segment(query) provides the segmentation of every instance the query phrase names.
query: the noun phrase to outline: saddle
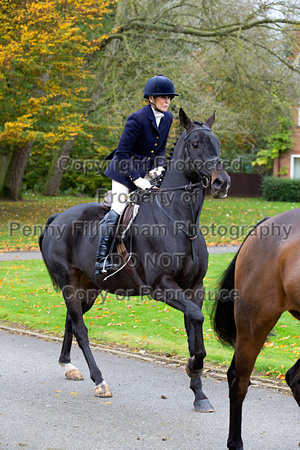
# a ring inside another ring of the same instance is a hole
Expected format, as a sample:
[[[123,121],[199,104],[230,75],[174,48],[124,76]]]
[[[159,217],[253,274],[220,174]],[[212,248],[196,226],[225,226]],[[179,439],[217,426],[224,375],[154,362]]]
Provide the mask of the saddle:
[[[102,202],[100,203],[100,207],[106,212],[108,212],[111,208],[113,196],[112,198],[112,191],[110,190],[108,191],[107,191]]]
[[[124,210],[119,219],[116,230],[115,237],[115,241],[124,240],[126,234],[132,224],[134,219],[138,213],[139,205],[133,202],[127,202]],[[100,204],[100,206],[106,213],[110,211],[112,203],[112,192],[110,189],[105,195],[103,200]]]
[[[128,231],[129,231],[134,219],[138,213],[139,205],[133,202],[127,202],[124,210],[120,217],[117,225],[114,239],[114,243],[115,243],[112,247],[116,246],[117,251],[121,257],[122,263],[126,271],[134,283],[139,287],[144,284],[140,278],[133,264],[130,259],[130,256],[125,246],[124,241]],[[112,192],[110,189],[105,195],[103,201],[100,203],[100,207],[107,213],[111,209],[112,201]]]

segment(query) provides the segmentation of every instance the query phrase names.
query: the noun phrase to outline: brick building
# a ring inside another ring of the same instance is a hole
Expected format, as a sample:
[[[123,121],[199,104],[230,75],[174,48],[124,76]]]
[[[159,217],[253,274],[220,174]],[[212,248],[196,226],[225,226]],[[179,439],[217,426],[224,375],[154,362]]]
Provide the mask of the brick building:
[[[280,175],[282,177],[294,179],[300,179],[300,105],[298,108],[294,108],[293,114],[295,125],[296,125],[293,131],[294,144],[292,149],[286,153],[282,154],[277,158],[274,159],[273,170],[273,174],[276,178],[278,175],[278,171],[286,168],[288,174]]]
[[[295,126],[293,133],[294,142],[293,147],[289,152],[280,155],[279,158],[274,159],[273,170],[273,176],[278,177],[278,172],[284,168],[287,170],[287,174],[279,176],[294,179],[300,179],[300,97],[299,99],[299,106],[294,108],[293,115]],[[300,45],[300,31],[297,29],[296,36],[296,45],[294,57],[294,63],[300,67],[300,55],[299,51]]]

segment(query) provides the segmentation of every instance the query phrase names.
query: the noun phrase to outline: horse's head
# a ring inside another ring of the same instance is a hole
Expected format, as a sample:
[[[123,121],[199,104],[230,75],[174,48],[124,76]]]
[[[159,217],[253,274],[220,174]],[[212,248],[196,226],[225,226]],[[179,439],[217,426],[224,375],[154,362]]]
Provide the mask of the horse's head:
[[[184,151],[185,167],[185,173],[188,178],[194,181],[207,180],[207,185],[210,180],[211,193],[214,198],[225,198],[230,185],[230,178],[223,168],[220,156],[220,142],[213,134],[211,130],[212,125],[215,119],[215,111],[204,124],[197,121],[193,122],[187,116],[182,108],[180,108],[179,115],[180,123],[185,129],[184,143],[185,143]]]

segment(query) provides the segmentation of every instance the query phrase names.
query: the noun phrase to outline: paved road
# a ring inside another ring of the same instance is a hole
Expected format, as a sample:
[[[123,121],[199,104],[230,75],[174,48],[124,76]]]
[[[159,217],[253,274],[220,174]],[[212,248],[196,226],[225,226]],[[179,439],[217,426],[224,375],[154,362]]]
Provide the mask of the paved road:
[[[38,251],[29,251],[31,252],[21,251],[17,252],[17,251],[6,252],[4,251],[0,251],[0,262],[2,261],[17,260],[25,260],[42,259],[41,253]],[[239,247],[237,246],[217,246],[215,247],[208,247],[208,249],[209,253],[213,254],[226,253],[236,253]]]
[[[11,449],[22,448],[37,449],[77,449],[106,450],[123,449],[146,450],[150,449],[221,450],[226,448],[228,413],[227,384],[223,381],[208,378],[204,379],[205,390],[216,409],[214,414],[203,414],[194,412],[192,406],[193,396],[188,386],[188,378],[182,369],[173,369],[157,364],[122,357],[97,350],[94,354],[114,395],[112,399],[96,399],[93,394],[93,383],[89,380],[87,367],[79,348],[73,347],[73,360],[85,377],[85,381],[75,382],[67,381],[57,361],[60,350],[60,343],[32,337],[0,331],[0,447]],[[245,402],[244,413],[244,435],[245,449],[287,449],[298,449],[300,421],[299,409],[291,395],[278,393],[265,389],[251,387]]]

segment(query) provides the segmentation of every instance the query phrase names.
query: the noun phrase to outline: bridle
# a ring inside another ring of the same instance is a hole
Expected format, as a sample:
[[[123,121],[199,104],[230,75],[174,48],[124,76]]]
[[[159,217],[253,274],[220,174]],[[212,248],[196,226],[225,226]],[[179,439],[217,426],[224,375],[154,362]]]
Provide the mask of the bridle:
[[[195,187],[201,186],[205,189],[209,187],[210,182],[210,178],[206,176],[199,173],[201,180],[195,183],[190,182],[189,184],[176,187],[168,188],[162,188],[158,187],[155,183],[160,184],[165,174],[163,174],[151,180],[152,187],[147,190],[142,192],[140,188],[128,194],[128,201],[132,203],[132,197],[146,194],[152,191],[157,192],[163,192],[170,191],[183,190],[188,191]],[[218,163],[222,163],[222,159],[220,157],[216,157],[198,164],[197,165],[197,170],[201,170],[204,165],[209,164],[213,164],[215,167]],[[185,132],[184,143],[189,138],[191,134],[199,130],[204,131],[212,132],[210,128],[205,125],[201,125],[201,127],[195,128],[188,133]],[[192,158],[189,154],[190,149],[185,145],[184,151]]]
[[[197,231],[191,234],[188,229],[182,228],[181,230],[191,242],[191,248],[193,265],[189,273],[186,277],[186,280],[191,280],[195,274],[196,266],[196,252],[195,243],[197,238],[201,233],[201,229],[199,223],[199,219],[204,201],[206,188],[209,187],[210,177],[208,177],[199,173],[201,180],[195,183],[190,182],[189,184],[181,186],[169,188],[163,188],[157,187],[153,184],[147,191],[142,192],[139,188],[128,195],[128,202],[133,203],[138,203],[138,198],[151,192],[161,192],[181,190],[189,191],[196,187],[202,187],[202,198],[198,214],[196,215],[192,203],[189,204],[192,218],[192,223],[196,225],[197,223]],[[156,195],[155,200],[158,207],[163,213],[172,223],[176,222],[174,218],[162,205],[159,200],[158,195]],[[195,128],[185,135],[184,140],[185,143],[192,134],[198,130],[211,132],[210,128],[204,125],[200,127]],[[222,162],[222,158],[218,157],[206,161],[198,165],[199,170],[207,163],[215,165]],[[160,183],[164,176],[163,174],[150,181],[152,183]],[[186,143],[184,150],[188,157],[193,157],[188,153],[191,151]],[[130,234],[130,250],[132,247],[132,234]]]
[[[185,133],[184,141],[186,144],[184,149],[185,153],[188,157],[192,159],[191,150],[190,145],[186,145],[189,143],[186,143],[187,140],[193,133],[197,131],[201,131],[212,132],[210,128],[209,127],[205,125],[201,125],[201,127],[199,127],[195,128],[188,133],[186,135],[186,130]],[[207,160],[201,163],[197,162],[195,163],[196,165],[196,170],[200,172],[203,167],[207,165],[210,166],[211,164],[214,168],[217,164],[222,162],[222,160],[220,157],[216,157],[209,160]],[[199,176],[203,176],[199,173]]]

